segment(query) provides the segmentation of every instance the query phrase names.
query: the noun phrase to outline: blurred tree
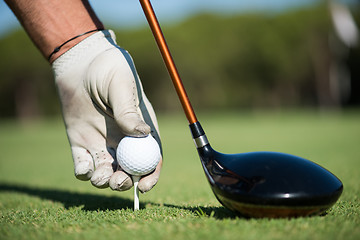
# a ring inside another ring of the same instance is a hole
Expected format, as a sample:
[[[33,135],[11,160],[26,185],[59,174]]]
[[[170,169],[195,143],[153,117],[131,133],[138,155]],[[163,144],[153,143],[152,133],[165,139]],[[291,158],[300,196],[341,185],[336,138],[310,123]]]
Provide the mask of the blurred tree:
[[[0,40],[0,50],[2,59],[0,66],[0,117],[11,117],[16,116],[23,119],[37,117],[44,114],[48,115],[50,114],[59,113],[59,105],[57,101],[55,87],[53,81],[51,69],[48,63],[41,55],[32,43],[23,30],[14,32],[14,33]]]
[[[318,83],[324,79],[321,69],[326,68],[325,62],[329,59],[327,40],[330,22],[325,5],[321,5],[314,8],[305,9],[287,12],[279,15],[255,14],[248,14],[229,17],[204,14],[192,18],[176,26],[163,26],[163,30],[186,88],[194,105],[202,108],[211,107],[258,107],[307,106],[325,103],[319,100],[319,96],[328,96],[330,90]],[[122,37],[125,48],[131,49],[145,86],[148,77],[151,83],[156,82],[157,89],[147,91],[151,97],[155,106],[167,109],[174,104],[161,99],[170,99],[174,92],[164,90],[169,89],[168,77],[165,71],[154,72],[159,68],[160,55],[153,52],[156,47],[150,32],[146,30],[147,34],[142,36],[141,46],[143,51],[139,51],[139,33],[124,33]]]
[[[331,27],[332,27],[328,9],[324,2],[315,7],[290,11],[279,14],[252,13],[235,16],[224,16],[204,14],[193,17],[177,25],[162,24],[164,33],[191,100],[195,108],[238,108],[320,106],[336,107],[340,104],[332,97],[329,79],[329,64],[331,56],[328,38]],[[27,117],[33,115],[47,115],[58,114],[60,110],[49,64],[40,55],[22,30],[0,40],[0,50],[2,57],[0,68],[0,109],[1,117]],[[146,92],[156,110],[179,110],[180,106],[168,75],[149,28],[116,31],[118,43],[132,54]],[[359,62],[359,54],[353,56],[352,64]]]

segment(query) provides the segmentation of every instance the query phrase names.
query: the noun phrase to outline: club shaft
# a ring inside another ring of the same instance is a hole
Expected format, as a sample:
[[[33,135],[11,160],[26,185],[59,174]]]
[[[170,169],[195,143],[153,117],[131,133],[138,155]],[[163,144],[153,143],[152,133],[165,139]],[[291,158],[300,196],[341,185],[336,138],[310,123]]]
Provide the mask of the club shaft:
[[[148,22],[156,41],[162,56],[171,78],[183,108],[186,116],[190,124],[197,122],[197,119],[188,97],[172,57],[161,29],[158,21],[151,4],[149,0],[139,0],[140,2]]]

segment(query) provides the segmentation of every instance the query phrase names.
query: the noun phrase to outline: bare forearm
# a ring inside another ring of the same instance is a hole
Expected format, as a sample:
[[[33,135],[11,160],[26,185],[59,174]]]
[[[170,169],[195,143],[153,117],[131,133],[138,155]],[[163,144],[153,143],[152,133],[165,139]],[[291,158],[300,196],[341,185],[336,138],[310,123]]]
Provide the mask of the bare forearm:
[[[34,43],[46,58],[51,54],[54,49],[69,39],[85,32],[95,29],[100,29],[104,27],[91,8],[87,0],[11,0],[5,0],[5,1],[15,14]],[[90,34],[75,39],[62,47],[60,51],[54,54],[50,60],[52,62],[63,53],[80,41],[90,35]]]

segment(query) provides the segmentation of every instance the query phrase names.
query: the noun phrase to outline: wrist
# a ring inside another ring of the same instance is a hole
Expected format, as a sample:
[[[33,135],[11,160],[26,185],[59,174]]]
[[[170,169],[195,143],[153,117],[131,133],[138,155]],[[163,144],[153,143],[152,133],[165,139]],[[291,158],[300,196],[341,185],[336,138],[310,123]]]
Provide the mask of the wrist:
[[[80,34],[93,29],[102,29],[103,25],[94,12],[89,3],[88,0],[64,0],[58,1],[38,0],[34,1],[12,0],[5,0],[8,5],[17,17],[36,46],[45,58],[48,58],[54,49],[69,39]],[[56,55],[51,58],[50,62],[51,62],[83,39],[88,36],[83,36],[63,46],[63,48]]]
[[[88,31],[85,32],[75,36],[65,41],[61,44],[54,48],[52,52],[48,55],[48,60],[51,64],[54,61],[63,54],[76,45],[86,38],[89,37],[96,32],[104,30],[103,28],[99,28],[101,29],[96,29]]]
[[[58,56],[52,57],[52,66],[56,79],[65,73],[65,72],[80,71],[81,66],[85,66],[89,64],[97,55],[106,50],[115,47],[116,43],[116,39],[115,35],[112,30],[101,30],[93,33],[81,40],[75,41],[66,46],[69,46],[60,52],[56,53]]]

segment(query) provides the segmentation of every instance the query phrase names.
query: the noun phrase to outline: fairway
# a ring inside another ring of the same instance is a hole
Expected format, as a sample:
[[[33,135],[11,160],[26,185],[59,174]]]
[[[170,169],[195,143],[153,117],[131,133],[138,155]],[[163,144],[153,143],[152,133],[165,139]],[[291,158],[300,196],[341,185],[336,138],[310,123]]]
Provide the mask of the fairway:
[[[323,216],[292,219],[247,219],[238,217],[227,210],[216,200],[205,177],[185,119],[182,113],[158,116],[164,152],[164,164],[159,182],[151,192],[140,195],[140,211],[133,212],[133,191],[115,192],[108,189],[96,189],[90,183],[77,180],[74,176],[70,150],[61,118],[23,125],[10,121],[0,121],[0,239],[152,239],[156,240],[165,239],[255,239],[360,239],[360,153],[359,149],[360,137],[360,110],[340,112],[295,111],[285,112],[251,112],[199,113],[198,116],[213,147],[221,152],[232,153],[255,151],[276,151],[294,154],[316,162],[332,172],[341,179],[344,185],[344,191],[338,202]]]

